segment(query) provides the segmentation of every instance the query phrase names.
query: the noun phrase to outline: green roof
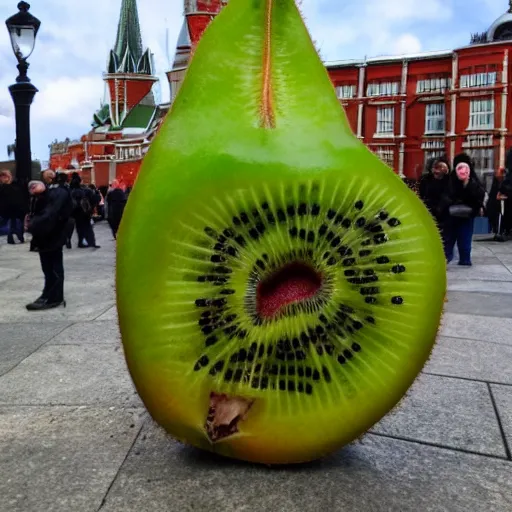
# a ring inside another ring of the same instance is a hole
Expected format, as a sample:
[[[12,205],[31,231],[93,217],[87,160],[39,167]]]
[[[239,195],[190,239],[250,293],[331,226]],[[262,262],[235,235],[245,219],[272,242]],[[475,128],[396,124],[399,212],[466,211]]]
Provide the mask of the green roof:
[[[147,128],[150,123],[153,117],[156,107],[154,106],[142,105],[138,104],[128,114],[121,126],[121,128]]]

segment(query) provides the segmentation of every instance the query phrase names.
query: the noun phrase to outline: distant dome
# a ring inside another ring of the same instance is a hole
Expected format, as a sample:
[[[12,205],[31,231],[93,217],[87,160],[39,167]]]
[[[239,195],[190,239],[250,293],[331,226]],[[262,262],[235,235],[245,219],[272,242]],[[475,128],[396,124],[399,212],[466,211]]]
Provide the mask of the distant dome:
[[[512,0],[508,3],[510,4],[509,10],[498,18],[494,22],[490,27],[487,32],[487,41],[489,42],[509,40],[512,40]]]

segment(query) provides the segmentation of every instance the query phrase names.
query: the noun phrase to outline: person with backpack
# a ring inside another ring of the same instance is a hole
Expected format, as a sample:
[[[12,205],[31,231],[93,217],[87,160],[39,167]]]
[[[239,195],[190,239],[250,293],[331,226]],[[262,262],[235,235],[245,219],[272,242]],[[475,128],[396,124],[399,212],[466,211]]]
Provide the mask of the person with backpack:
[[[74,202],[74,207],[73,216],[75,220],[78,239],[78,248],[86,248],[86,247],[98,249],[101,248],[96,243],[92,219],[94,208],[96,204],[94,195],[92,190],[81,185],[81,178],[75,171],[72,175],[70,184],[71,196]],[[84,244],[84,239],[87,243],[87,245]]]
[[[35,199],[35,205],[31,214],[26,217],[25,224],[27,231],[31,233],[39,254],[41,266],[44,276],[44,286],[41,296],[31,303],[26,305],[28,311],[40,311],[67,305],[64,299],[64,280],[63,249],[66,239],[66,227],[73,208],[70,191],[55,184],[47,185],[40,181],[30,181],[29,186],[29,192]],[[43,180],[47,183],[55,179],[55,172],[46,170],[43,174]]]

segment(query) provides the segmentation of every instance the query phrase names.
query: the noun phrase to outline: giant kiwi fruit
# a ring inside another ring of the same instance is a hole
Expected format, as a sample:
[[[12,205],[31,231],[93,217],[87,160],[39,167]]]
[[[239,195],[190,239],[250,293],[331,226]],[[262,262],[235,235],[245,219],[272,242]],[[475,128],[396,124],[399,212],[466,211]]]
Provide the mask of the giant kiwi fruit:
[[[293,0],[232,0],[206,31],[196,51],[182,87],[145,159],[124,215],[118,239],[117,301],[124,351],[136,388],[153,418],[178,440],[228,456],[270,464],[308,461],[327,454],[360,436],[399,402],[420,372],[432,349],[441,317],[446,285],[445,264],[440,236],[427,210],[402,181],[354,136]]]

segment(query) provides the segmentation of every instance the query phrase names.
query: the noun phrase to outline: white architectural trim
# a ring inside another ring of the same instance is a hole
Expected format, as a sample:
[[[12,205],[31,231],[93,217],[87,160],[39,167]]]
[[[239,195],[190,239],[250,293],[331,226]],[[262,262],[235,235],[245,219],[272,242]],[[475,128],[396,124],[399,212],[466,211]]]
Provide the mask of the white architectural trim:
[[[364,88],[366,65],[362,65],[359,69],[358,88],[358,94],[357,96],[359,100],[358,108],[357,129],[357,137],[362,139],[362,130],[364,110],[364,105],[361,98],[364,98],[365,92],[365,88]]]
[[[499,167],[505,167],[505,160],[507,124],[506,122],[507,118],[508,85],[509,52],[507,48],[504,53],[503,63],[502,78],[503,89],[501,97],[502,101],[501,110],[501,131],[500,142],[499,163]]]
[[[404,164],[405,150],[405,146],[404,142],[400,142],[399,155],[399,167],[398,172],[399,170],[399,175],[402,179],[405,176],[404,171]]]

